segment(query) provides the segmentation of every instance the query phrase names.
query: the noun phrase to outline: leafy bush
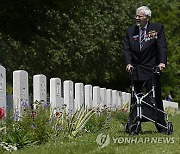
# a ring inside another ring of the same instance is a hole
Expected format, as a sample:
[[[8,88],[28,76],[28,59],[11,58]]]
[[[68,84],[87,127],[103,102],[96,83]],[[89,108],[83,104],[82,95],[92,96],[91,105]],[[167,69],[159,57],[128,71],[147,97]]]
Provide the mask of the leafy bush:
[[[49,108],[46,109],[40,108],[38,110],[34,111],[35,110],[26,109],[26,111],[24,113],[23,117],[18,120],[14,120],[14,116],[11,116],[7,117],[6,122],[6,135],[5,133],[7,143],[11,143],[16,144],[19,149],[21,148],[28,147],[35,144],[40,144],[46,142],[51,138],[50,134],[52,134],[51,128],[51,124],[49,122]]]
[[[1,127],[0,131],[5,129],[4,133],[0,132],[2,141],[8,145],[13,145],[14,145],[19,149],[41,144],[47,142],[51,140],[55,140],[60,137],[63,136],[63,138],[67,137],[70,138],[75,137],[82,131],[89,119],[93,116],[94,112],[94,110],[88,110],[88,109],[83,107],[83,106],[72,115],[67,114],[66,110],[65,105],[63,106],[62,111],[63,112],[57,112],[48,106],[43,106],[41,102],[37,103],[36,101],[36,108],[35,110],[27,109],[29,108],[24,109],[24,112],[22,117],[15,117],[16,113],[12,115],[12,114],[7,115],[6,122],[6,127]]]
[[[110,116],[107,112],[102,113],[104,114],[94,114],[89,120],[86,125],[86,127],[85,127],[87,132],[91,132],[94,133],[101,130],[105,130],[110,128],[111,117]]]
[[[115,120],[119,121],[119,124],[120,122],[123,126],[128,120],[128,112],[125,111],[121,109],[122,110],[117,110],[111,113],[111,114],[114,119]]]
[[[40,102],[36,104],[36,109],[33,110],[25,107],[24,111],[23,116],[19,118],[15,117],[16,113],[14,115],[10,114],[6,116],[5,123],[0,125],[1,141],[2,146],[0,146],[1,154],[5,150],[9,150],[25,148],[36,145],[39,145],[52,140],[67,139],[73,138],[78,136],[78,134],[86,132],[96,133],[98,131],[111,129],[111,124],[114,119],[120,123],[124,123],[127,119],[127,112],[124,112],[124,110],[110,111],[106,108],[102,110],[97,110],[89,109],[83,106],[73,114],[71,115],[66,112],[66,105],[63,106],[61,112],[57,112],[48,106],[43,106]]]
[[[17,145],[15,146],[19,149],[29,147],[35,145],[37,142],[32,139],[32,136],[31,136],[27,134],[25,133],[27,132],[17,131],[12,131],[14,132],[9,132],[7,136],[6,142],[12,144]]]
[[[72,137],[76,137],[84,128],[87,123],[91,118],[94,114],[94,110],[90,110],[82,105],[79,110],[78,110],[72,115],[68,115],[65,111],[65,110],[60,114],[58,120],[57,118],[56,127],[60,132],[58,135],[65,137],[72,138]]]

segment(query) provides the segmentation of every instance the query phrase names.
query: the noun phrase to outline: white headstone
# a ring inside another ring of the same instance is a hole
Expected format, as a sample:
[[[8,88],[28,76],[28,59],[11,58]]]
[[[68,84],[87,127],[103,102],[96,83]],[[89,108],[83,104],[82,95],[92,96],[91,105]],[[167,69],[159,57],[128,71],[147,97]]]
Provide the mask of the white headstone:
[[[0,108],[2,108],[5,112],[6,114],[6,69],[4,67],[0,65]]]
[[[82,83],[75,83],[75,110],[79,110],[82,105],[85,107],[84,100],[84,84]]]
[[[126,102],[126,92],[122,92],[121,95],[122,93],[122,104],[125,104]]]
[[[85,85],[85,106],[86,106],[91,109],[92,107],[92,85]]]
[[[108,108],[112,108],[112,89],[107,89],[106,93],[107,95],[107,106]]]
[[[170,108],[177,109],[178,111],[178,102],[174,102],[163,100],[163,104],[164,110],[166,110],[164,109],[169,107]]]
[[[23,112],[25,108],[29,107],[29,95],[28,78],[28,73],[26,71],[22,70],[17,70],[13,72],[13,106],[15,117],[17,120],[18,118],[23,116]]]
[[[112,90],[112,108],[115,109],[116,109],[118,105],[117,102],[117,90]]]
[[[119,91],[120,99],[120,103],[121,101],[120,105],[121,103],[120,107],[124,106],[123,105],[123,100],[122,95],[122,91]]]
[[[51,78],[50,81],[50,104],[53,110],[57,112],[60,112],[62,108],[63,103],[62,103],[61,99],[62,101],[61,96],[61,79],[59,78]]]
[[[64,104],[68,105],[67,106],[67,111],[71,116],[74,112],[74,88],[73,90],[74,86],[73,88],[73,82],[71,80],[68,80],[64,81]]]
[[[121,100],[121,92],[119,91],[117,91],[117,101],[118,107],[119,109],[122,105]]]
[[[107,106],[106,102],[107,104],[107,99],[106,88],[100,88],[100,108],[105,107],[106,104]]]
[[[130,106],[131,98],[131,93],[126,93],[126,103],[127,101]]]
[[[93,107],[98,108],[100,107],[100,87],[98,86],[94,86],[93,89]]]
[[[36,102],[36,101],[44,103],[44,106],[46,102],[47,104],[47,85],[46,76],[42,74],[38,74],[40,75],[34,75],[33,78],[33,101]]]

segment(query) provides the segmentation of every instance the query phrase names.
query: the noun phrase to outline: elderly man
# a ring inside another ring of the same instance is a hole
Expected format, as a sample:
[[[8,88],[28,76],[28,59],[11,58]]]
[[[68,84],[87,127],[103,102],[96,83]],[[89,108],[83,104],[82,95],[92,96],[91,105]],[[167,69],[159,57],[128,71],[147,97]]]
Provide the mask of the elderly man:
[[[151,11],[148,7],[144,6],[140,6],[136,11],[136,15],[135,17],[136,21],[136,25],[134,25],[128,28],[126,34],[124,52],[124,57],[127,71],[130,71],[131,68],[135,68],[133,70],[133,77],[136,94],[137,93],[141,92],[143,85],[144,87],[145,85],[147,93],[151,89],[152,85],[152,81],[153,69],[154,67],[158,66],[161,71],[166,67],[167,57],[167,47],[165,38],[163,25],[159,23],[152,23],[149,21],[151,16]],[[156,98],[155,98],[157,106],[160,110],[163,110],[163,104],[161,96],[161,91],[160,78],[156,76],[156,87],[155,92]],[[164,114],[160,113],[158,113],[158,118],[157,122],[163,125],[166,125],[164,117]],[[165,132],[165,129],[156,125],[158,132]]]

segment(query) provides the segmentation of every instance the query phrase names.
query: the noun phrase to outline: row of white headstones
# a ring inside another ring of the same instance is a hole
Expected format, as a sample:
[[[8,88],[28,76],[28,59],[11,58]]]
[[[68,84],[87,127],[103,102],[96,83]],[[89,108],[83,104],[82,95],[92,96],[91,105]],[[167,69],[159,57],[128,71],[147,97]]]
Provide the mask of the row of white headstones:
[[[85,85],[82,83],[74,83],[70,80],[65,80],[62,87],[61,78],[50,78],[50,100],[49,105],[51,105],[52,109],[56,110],[61,111],[63,104],[66,104],[66,108],[69,114],[73,114],[77,110],[83,105],[89,108],[96,108],[100,109],[105,106],[110,109],[120,109],[125,103],[130,102],[131,94],[129,93],[119,91],[110,89],[102,88],[98,86],[93,86],[89,84]],[[22,111],[24,107],[30,105],[29,98],[28,74],[25,70],[24,70],[17,70],[13,72],[13,110],[21,116],[22,116]],[[47,103],[47,81],[46,76],[42,74],[38,74],[33,76],[33,102],[40,102]],[[0,66],[0,107],[6,110],[6,69],[2,66]]]

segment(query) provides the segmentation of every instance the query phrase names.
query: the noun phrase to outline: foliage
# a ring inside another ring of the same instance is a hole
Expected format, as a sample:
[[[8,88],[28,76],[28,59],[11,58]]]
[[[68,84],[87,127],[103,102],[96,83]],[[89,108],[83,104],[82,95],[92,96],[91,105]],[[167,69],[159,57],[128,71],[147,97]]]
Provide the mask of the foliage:
[[[7,125],[6,130],[7,134],[5,134],[6,139],[5,139],[7,143],[11,143],[16,144],[18,148],[22,148],[32,146],[36,144],[39,144],[47,142],[51,137],[52,134],[53,136],[53,131],[51,131],[51,125],[49,122],[49,110],[45,110],[41,108],[37,111],[39,112],[36,111],[36,115],[34,115],[35,111],[33,111],[26,109],[26,110],[22,118],[18,118],[20,119],[15,121],[14,116],[7,117],[6,122]]]
[[[102,114],[94,114],[92,117],[87,123],[85,128],[88,133],[95,133],[102,130],[106,130],[110,128],[111,119],[110,114],[109,116],[107,112],[103,112]]]
[[[69,79],[86,83],[98,84],[100,86],[110,87],[116,89],[123,89],[127,87],[127,83],[123,82],[127,77],[123,64],[122,51],[124,39],[124,32],[127,26],[128,25],[132,24],[133,16],[132,12],[134,12],[137,5],[137,1],[133,0],[124,1],[120,0],[104,0],[100,1],[96,0],[90,1],[78,1],[67,11],[62,12],[60,8],[56,8],[49,6],[44,2],[41,7],[35,4],[40,2],[37,0],[32,2],[22,3],[12,3],[16,15],[6,19],[6,24],[8,24],[11,31],[6,31],[2,29],[0,40],[2,46],[1,51],[0,60],[7,69],[8,82],[12,82],[12,70],[21,69],[27,70],[31,81],[34,74],[40,73],[44,74],[49,78],[55,76],[59,76],[62,80]],[[7,12],[12,11],[8,6],[1,15],[0,19],[8,16]],[[58,2],[52,2],[58,4],[55,6],[60,6]],[[23,23],[29,25],[22,27]],[[16,21],[19,21],[20,27]],[[29,8],[27,6],[31,4]]]
[[[129,82],[127,74],[125,70],[122,54],[124,40],[125,30],[128,26],[132,25],[136,8],[141,5],[148,5],[152,11],[152,22],[160,22],[164,24],[166,37],[168,44],[168,66],[164,73],[162,80],[162,93],[164,97],[171,93],[173,100],[180,102],[180,91],[179,87],[180,83],[179,60],[180,59],[179,46],[179,8],[180,4],[178,0],[164,0],[158,1],[144,0],[140,1],[132,0],[90,0],[68,0],[52,1],[50,0],[41,2],[40,0],[27,1],[25,2],[21,0],[16,1],[8,0],[1,3],[0,21],[0,62],[7,70],[7,77],[8,85],[11,85],[12,79],[12,71],[19,69],[23,69],[29,72],[30,82],[34,74],[45,74],[48,79],[55,76],[59,77],[63,80],[68,79],[78,82],[89,83],[103,87],[125,91],[129,89]],[[32,81],[30,83],[30,91],[32,88]],[[8,92],[11,92],[11,88],[8,88]]]
[[[33,138],[29,136],[26,134],[27,133],[20,130],[18,131],[8,132],[8,133],[7,137],[6,142],[11,144],[15,144],[18,149],[25,148],[38,144],[34,141],[32,141],[34,140],[30,138]]]
[[[48,13],[49,12],[57,11],[61,13],[68,12],[73,6],[78,4],[80,0],[60,0],[56,1],[48,0],[42,2],[41,0],[24,1],[22,0],[15,1],[11,0],[1,1],[1,10],[0,17],[1,21],[0,26],[0,32],[2,32],[6,36],[10,36],[14,39],[23,42],[21,43],[29,44],[34,37],[34,34],[47,38],[53,34],[48,33],[49,27],[51,23],[50,22],[51,19],[49,18]]]
[[[128,118],[128,112],[121,109],[122,110],[117,110],[114,112],[112,112],[112,117],[114,117],[114,119],[118,121],[124,126],[126,122],[127,124]],[[122,111],[123,111],[123,112],[122,113]]]
[[[180,83],[179,79],[180,74],[179,61],[180,57],[179,48],[179,10],[179,0],[174,0],[170,1],[166,0],[159,1],[143,0],[142,1],[130,0],[125,1],[121,0],[100,0],[84,1],[86,0],[50,1],[50,0],[42,2],[38,0],[28,1],[25,2],[21,0],[17,1],[8,0],[2,4],[0,16],[0,61],[7,70],[7,79],[8,83],[12,82],[12,71],[19,69],[23,69],[29,72],[30,82],[32,79],[32,75],[41,73],[44,74],[49,78],[54,76],[58,76],[63,80],[68,79],[81,82],[124,91],[128,89],[129,85],[127,74],[124,68],[122,53],[124,41],[125,30],[128,26],[133,24],[133,20],[136,8],[143,4],[149,6],[152,11],[152,21],[164,23],[165,31],[168,44],[168,66],[162,79],[162,85],[163,97],[167,96],[169,92],[173,97],[173,101],[180,101],[180,91],[179,87]]]
[[[124,133],[123,127],[119,127],[119,123],[117,123],[113,118],[112,120],[110,129],[105,131],[94,133],[89,133],[74,139],[62,141],[63,140],[58,140],[57,142],[51,141],[45,144],[36,147],[32,147],[20,150],[14,152],[14,154],[29,154],[36,153],[40,154],[49,153],[54,154],[61,153],[65,154],[76,153],[89,153],[94,154],[101,153],[105,154],[114,153],[126,153],[130,154],[147,153],[153,153],[158,154],[163,152],[166,153],[179,153],[180,147],[179,148],[180,139],[179,134],[180,136],[180,123],[179,125],[180,118],[180,114],[173,116],[168,120],[172,121],[174,128],[174,133],[171,135],[162,134],[156,133],[156,127],[151,123],[145,122],[142,127],[143,129],[143,133],[136,136],[131,136]],[[107,147],[103,148],[99,148],[96,142],[97,136],[101,133],[109,134],[110,138],[110,143]],[[155,143],[151,143],[147,141],[147,139],[154,140],[158,141]],[[127,143],[130,139],[134,140],[130,143]],[[140,140],[142,141],[138,143],[134,143],[137,141],[136,140]],[[145,143],[142,142],[146,140],[147,142]],[[121,131],[117,131],[117,127],[119,130]],[[116,141],[115,143],[115,139],[117,139]],[[126,139],[126,143],[124,143]]]
[[[87,123],[91,118],[94,114],[94,110],[92,109],[90,110],[82,105],[79,110],[78,110],[73,114],[71,115],[67,114],[66,109],[66,107],[59,115],[58,113],[58,118],[56,118],[55,128],[59,131],[59,134],[56,135],[59,137],[68,138],[72,138],[77,136],[78,134],[82,132]]]
[[[97,113],[93,115],[91,119],[87,122],[86,127],[86,131],[90,133],[95,133],[99,131],[106,131],[112,129],[112,127],[111,129],[112,123],[113,121],[117,121],[117,123],[124,125],[126,122],[127,124],[128,118],[128,108],[126,108],[124,107],[128,105],[126,105],[124,106],[120,109],[118,109],[114,111],[109,111],[108,109],[100,110],[102,111],[98,110],[97,109]],[[118,128],[119,130],[119,127]]]
[[[124,125],[125,121],[127,123],[128,113],[126,109],[125,111],[123,106],[122,109],[114,111],[103,110],[101,111],[97,109],[95,113],[94,110],[88,110],[83,106],[76,112],[72,115],[67,114],[65,105],[64,104],[62,112],[56,113],[51,109],[47,105],[45,109],[40,102],[38,107],[37,105],[36,110],[31,110],[27,109],[25,110],[23,118],[18,121],[15,121],[12,116],[6,119],[6,131],[2,132],[0,138],[1,139],[0,146],[0,151],[2,154],[5,150],[7,151],[11,151],[24,148],[32,149],[38,146],[34,145],[39,145],[38,147],[40,147],[48,142],[51,143],[56,143],[62,145],[66,145],[65,143],[71,144],[75,144],[77,149],[76,141],[82,140],[86,140],[85,138],[94,134],[97,135],[97,133],[102,131],[109,132],[113,133],[114,135],[117,133],[122,133],[119,135],[127,137],[122,132],[122,128],[120,124]],[[91,144],[90,140],[81,143],[85,144]],[[93,143],[94,145],[95,138],[93,138]],[[79,137],[78,134],[82,134]],[[19,153],[22,150],[18,150]],[[177,117],[176,115],[172,117]]]
[[[45,107],[42,103],[43,102],[36,102],[36,105],[34,110],[29,109],[25,108],[23,115],[23,116],[15,119],[15,115],[7,115],[6,119],[5,128],[0,125],[1,130],[0,132],[1,136],[0,138],[7,146],[14,145],[19,149],[42,144],[52,140],[56,140],[59,138],[63,139],[66,138],[70,138],[75,137],[80,133],[81,133],[89,119],[93,116],[94,112],[94,110],[88,110],[88,109],[83,107],[83,106],[72,115],[67,114],[65,106],[63,106],[62,111],[61,113],[55,113],[53,109],[46,105]]]
[[[7,127],[0,127],[0,134],[5,128]]]
[[[90,110],[90,112],[88,108],[84,108],[83,104],[80,109],[81,110],[78,110],[75,112],[76,113],[71,116],[73,117],[70,117],[69,129],[70,135],[74,137],[77,136],[78,133],[84,128],[86,124],[93,115],[94,114],[94,110]]]

